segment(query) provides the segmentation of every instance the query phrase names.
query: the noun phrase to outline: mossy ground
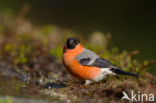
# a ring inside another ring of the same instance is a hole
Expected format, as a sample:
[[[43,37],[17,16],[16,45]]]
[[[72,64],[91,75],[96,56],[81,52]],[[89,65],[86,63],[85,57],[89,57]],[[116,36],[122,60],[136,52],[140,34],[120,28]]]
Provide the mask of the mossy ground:
[[[109,48],[109,44],[111,37],[110,33],[104,34],[97,32],[93,33],[93,35],[85,41],[83,37],[68,30],[62,29],[52,25],[41,27],[33,25],[22,17],[15,17],[11,16],[11,17],[6,16],[1,19],[0,30],[0,94],[2,98],[0,98],[0,103],[19,103],[17,102],[24,103],[25,101],[28,103],[38,103],[40,99],[45,103],[53,102],[60,103],[71,103],[75,102],[80,103],[84,103],[88,102],[93,103],[113,103],[120,102],[122,95],[123,90],[128,93],[132,90],[136,92],[140,91],[142,93],[152,93],[156,95],[156,77],[147,72],[149,67],[155,61],[147,61],[147,60],[142,63],[137,60],[132,58],[133,56],[138,54],[139,52],[135,50],[131,52],[123,51],[119,51],[117,47]],[[121,69],[138,74],[141,78],[136,78],[128,76],[116,75],[118,76],[109,76],[105,79],[97,83],[92,84],[87,86],[72,78],[67,72],[63,66],[61,61],[63,44],[68,36],[75,36],[79,37],[83,44],[88,48],[94,51],[104,58],[110,61],[114,64],[119,66]],[[8,95],[10,97],[2,97]],[[95,43],[95,40],[100,41]],[[129,102],[127,101],[123,101],[124,103]]]

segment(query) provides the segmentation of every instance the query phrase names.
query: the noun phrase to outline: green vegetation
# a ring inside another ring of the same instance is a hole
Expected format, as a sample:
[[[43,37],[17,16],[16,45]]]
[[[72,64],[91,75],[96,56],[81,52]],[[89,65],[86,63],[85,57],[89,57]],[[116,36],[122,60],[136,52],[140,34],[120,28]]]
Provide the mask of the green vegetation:
[[[53,25],[49,25],[41,27],[33,25],[32,23],[26,20],[21,16],[10,16],[2,17],[0,27],[0,75],[1,77],[0,82],[0,86],[3,90],[0,95],[5,95],[7,94],[20,97],[40,99],[45,100],[59,102],[88,102],[86,101],[94,102],[99,101],[103,102],[107,102],[111,100],[112,103],[116,101],[120,101],[122,94],[122,90],[126,90],[128,93],[132,90],[149,93],[156,93],[156,79],[154,76],[147,72],[151,64],[154,62],[145,60],[143,63],[133,58],[134,55],[139,55],[139,51],[135,50],[130,52],[126,51],[121,51],[116,47],[111,48],[109,45],[111,41],[111,34],[109,33],[104,34],[100,32],[95,32],[92,34],[90,34],[90,37],[86,39],[78,34],[66,29],[61,29]],[[90,49],[94,51],[102,57],[110,61],[115,65],[119,66],[123,70],[132,72],[138,74],[141,78],[137,79],[133,77],[116,75],[118,76],[108,76],[106,79],[92,85],[86,86],[78,83],[75,79],[71,78],[64,68],[61,61],[62,55],[63,46],[66,38],[72,36],[79,37],[85,47]],[[8,97],[6,98],[0,98],[0,103],[12,103],[12,97]],[[53,86],[49,89],[45,88],[45,86],[48,82],[53,83],[54,87]],[[61,88],[57,88],[57,85],[61,85]],[[7,80],[7,84],[3,83]],[[12,88],[8,90],[7,88]],[[15,81],[19,80],[20,82]]]
[[[1,96],[0,101],[0,103],[13,103],[12,100],[12,98],[10,97],[4,97],[2,98]]]

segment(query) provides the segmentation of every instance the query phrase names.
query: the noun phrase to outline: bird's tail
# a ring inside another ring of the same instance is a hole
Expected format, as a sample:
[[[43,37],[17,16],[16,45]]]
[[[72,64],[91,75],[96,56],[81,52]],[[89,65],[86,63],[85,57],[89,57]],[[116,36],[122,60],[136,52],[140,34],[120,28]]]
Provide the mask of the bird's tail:
[[[136,74],[124,71],[118,68],[111,68],[110,70],[114,73],[118,74],[129,75],[137,77],[140,77]]]

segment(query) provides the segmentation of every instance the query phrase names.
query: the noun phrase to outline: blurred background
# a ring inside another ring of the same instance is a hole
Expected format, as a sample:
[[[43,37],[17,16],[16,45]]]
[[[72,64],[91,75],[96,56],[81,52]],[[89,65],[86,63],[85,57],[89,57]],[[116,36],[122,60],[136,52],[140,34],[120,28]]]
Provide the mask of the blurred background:
[[[70,1],[52,0],[45,0],[47,1],[40,0],[34,1],[36,0],[16,0],[12,1],[8,0],[0,0],[0,9],[1,13],[7,12],[11,12],[15,14],[15,15],[19,13],[23,5],[27,5],[28,9],[29,9],[26,14],[25,17],[35,24],[38,25],[43,25],[52,24],[61,27],[70,29],[79,33],[87,39],[90,34],[95,31],[100,31],[104,33],[110,32],[112,34],[112,38],[111,45],[116,46],[121,50],[129,50],[127,51],[135,50],[139,50],[140,54],[135,57],[140,60],[147,59],[156,59],[155,51],[156,52],[155,44],[156,44],[155,37],[156,39],[156,32],[155,28],[156,20],[155,21],[156,15],[155,1],[135,0],[130,0],[126,1],[122,0],[118,1],[114,0],[110,1],[87,1],[89,0],[83,1],[76,1],[68,0]]]
[[[109,93],[113,95],[113,100],[120,100],[122,92],[115,87],[116,93],[111,91],[112,87],[107,87],[111,90],[102,90],[102,87],[96,92],[93,84],[92,89],[82,91],[78,93],[79,87],[70,88],[66,88],[62,91],[52,89],[49,93],[47,90],[40,87],[45,86],[49,82],[65,81],[69,85],[71,85],[69,81],[73,80],[64,69],[61,62],[62,52],[62,48],[64,43],[68,37],[73,36],[79,37],[83,44],[88,48],[94,51],[104,58],[119,66],[124,70],[133,72],[144,76],[154,82],[144,82],[136,81],[130,77],[130,86],[136,84],[137,86],[132,89],[134,89],[142,91],[155,90],[155,78],[150,74],[156,75],[156,71],[155,69],[156,65],[155,61],[156,57],[156,12],[155,1],[137,0],[107,0],[99,1],[91,0],[79,1],[67,0],[69,1],[61,0],[0,0],[0,96],[0,103],[12,103],[12,97],[7,97],[5,96],[6,100],[3,100],[3,95],[14,96],[17,103],[37,103],[40,101],[28,100],[28,102],[25,98],[33,98],[38,99],[42,98],[44,103],[50,103],[47,101],[62,101],[62,103],[70,97],[68,91],[72,91],[72,94],[76,97],[82,97],[87,95],[88,97],[84,99],[84,103],[89,100],[93,100],[90,102],[95,102],[95,99],[97,98],[97,92],[99,94],[99,101],[105,99],[107,103],[110,99],[102,98],[108,96]],[[122,83],[118,85],[125,89],[128,82]],[[62,88],[66,85],[67,84],[62,84],[58,88]],[[49,97],[45,97],[45,94],[52,95]],[[128,78],[119,78],[124,81]],[[55,83],[52,87],[57,87]],[[63,93],[67,93],[64,98]],[[107,92],[104,95],[102,91]],[[24,97],[24,99],[15,97]],[[148,70],[151,74],[146,73]],[[145,86],[144,90],[141,85]],[[115,96],[119,94],[119,97]],[[144,80],[149,80],[144,78]],[[96,97],[92,98],[91,96]],[[31,90],[31,92],[27,90]],[[75,99],[79,101],[79,99]]]

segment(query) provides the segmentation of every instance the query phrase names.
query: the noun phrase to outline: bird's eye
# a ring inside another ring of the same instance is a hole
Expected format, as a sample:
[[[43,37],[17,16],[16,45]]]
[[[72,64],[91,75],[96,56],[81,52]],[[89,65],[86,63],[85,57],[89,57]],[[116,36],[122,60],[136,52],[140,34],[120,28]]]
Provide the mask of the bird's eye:
[[[74,40],[75,43],[78,41]]]
[[[76,40],[73,41],[75,42],[73,43],[78,44],[78,41]]]

